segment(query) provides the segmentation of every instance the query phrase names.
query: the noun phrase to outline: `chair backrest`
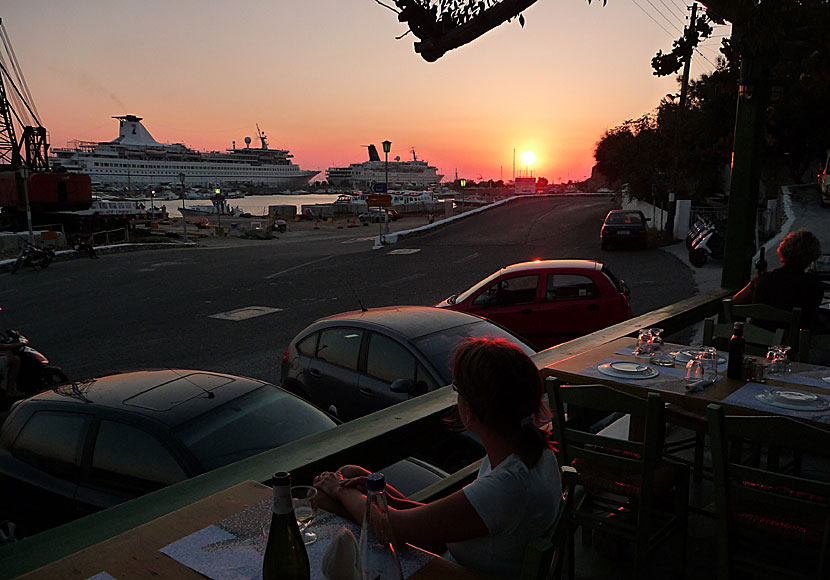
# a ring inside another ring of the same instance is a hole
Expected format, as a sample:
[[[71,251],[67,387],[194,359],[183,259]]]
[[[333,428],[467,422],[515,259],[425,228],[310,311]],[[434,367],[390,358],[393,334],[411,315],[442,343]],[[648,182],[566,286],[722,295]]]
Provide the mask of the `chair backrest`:
[[[769,346],[784,344],[783,339],[785,330],[781,328],[772,331],[761,328],[751,323],[744,323],[743,335],[746,347],[746,354],[765,356]],[[716,324],[711,317],[704,320],[703,345],[708,346],[715,346],[721,349],[726,349],[734,327],[733,323]]]
[[[520,576],[520,580],[558,580],[567,575],[568,565],[567,558],[572,556],[570,548],[572,538],[571,533],[571,508],[573,500],[573,476],[575,472],[572,467],[564,466],[562,470],[562,484],[563,493],[556,517],[551,527],[542,537],[534,539],[526,546],[524,554]]]
[[[665,427],[663,414],[664,406],[658,393],[651,393],[645,398],[628,394],[604,385],[561,385],[556,378],[547,378],[546,384],[552,416],[555,436],[559,447],[560,465],[570,465],[575,460],[580,460],[622,475],[637,474],[642,476],[642,498],[651,497],[653,490],[653,474],[661,456]],[[570,410],[575,407],[612,413],[619,412],[643,419],[644,429],[642,441],[624,440],[589,432],[582,426],[574,427],[567,422],[564,409],[566,404]]]
[[[754,569],[759,564],[758,574],[765,571],[776,574],[774,564],[764,561],[764,546],[759,543],[749,549],[753,552],[744,560],[736,549],[738,534],[754,533],[776,545],[805,544],[811,546],[807,553],[815,555],[816,567],[809,577],[827,578],[830,572],[827,561],[830,555],[830,482],[800,472],[786,473],[779,466],[778,459],[783,452],[791,451],[797,464],[803,465],[804,458],[830,460],[830,432],[788,417],[776,416],[727,416],[720,405],[710,404],[706,410],[711,439],[719,555],[719,566],[725,566],[724,575],[735,565]],[[741,452],[746,444],[753,450],[748,461]],[[759,451],[768,458],[766,465],[758,459]]]
[[[797,360],[804,362],[810,362],[810,349],[818,349],[830,351],[830,334],[817,335],[813,335],[809,329],[800,329],[799,336],[797,356]]]
[[[781,309],[764,304],[735,305],[730,297],[722,300],[724,318],[723,322],[731,325],[736,321],[745,321],[769,330],[781,327],[784,331],[783,342],[778,344],[786,344],[794,348],[798,348],[798,332],[801,326],[802,309],[796,306],[790,311]]]

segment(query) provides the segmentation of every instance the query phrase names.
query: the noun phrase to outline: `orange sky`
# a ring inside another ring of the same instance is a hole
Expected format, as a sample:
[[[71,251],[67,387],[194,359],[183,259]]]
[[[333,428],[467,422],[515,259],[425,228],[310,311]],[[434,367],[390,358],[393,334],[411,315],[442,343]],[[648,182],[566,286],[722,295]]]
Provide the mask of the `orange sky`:
[[[289,148],[302,168],[319,169],[366,160],[365,144],[392,141],[391,157],[410,158],[410,147],[448,177],[511,179],[514,147],[519,171],[521,152],[532,149],[538,157],[533,172],[552,180],[583,179],[591,173],[594,145],[605,130],[651,110],[667,92],[677,92],[676,80],[653,77],[649,61],[658,49],[670,50],[672,39],[679,35],[684,12],[682,0],[610,0],[604,8],[600,0],[540,0],[525,12],[525,28],[510,22],[432,64],[413,53],[413,35],[394,40],[406,30],[393,13],[372,0],[241,0],[237,2],[84,0],[61,3],[44,0],[14,1],[0,13],[53,147],[63,147],[70,139],[109,140],[118,135],[113,115],[136,114],[159,142],[181,142],[196,149],[223,149],[256,135],[256,123],[268,135],[271,146]],[[708,41],[693,62],[692,77],[714,69],[719,38]]]

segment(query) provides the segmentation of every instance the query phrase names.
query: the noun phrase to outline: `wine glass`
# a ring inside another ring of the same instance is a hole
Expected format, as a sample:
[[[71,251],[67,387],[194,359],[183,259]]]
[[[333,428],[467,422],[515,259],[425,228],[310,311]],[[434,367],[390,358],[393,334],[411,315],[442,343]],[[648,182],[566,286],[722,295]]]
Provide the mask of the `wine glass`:
[[[776,375],[787,374],[790,370],[790,362],[788,358],[789,346],[779,345],[773,345],[775,346],[770,346],[766,357],[769,364],[768,375]]]
[[[660,366],[670,367],[674,366],[674,359],[667,353],[663,349],[664,342],[661,336],[663,329],[659,328],[652,328],[650,331],[650,335],[649,344],[652,355],[650,361],[654,364]]]
[[[644,328],[639,330],[636,346],[633,352],[634,356],[642,356],[651,354],[651,348],[650,344],[651,334],[651,329]]]
[[[295,518],[302,533],[303,540],[306,545],[313,543],[317,540],[317,536],[314,532],[306,531],[316,516],[317,512],[317,503],[316,501],[317,491],[314,487],[308,486],[292,486],[290,490]]]

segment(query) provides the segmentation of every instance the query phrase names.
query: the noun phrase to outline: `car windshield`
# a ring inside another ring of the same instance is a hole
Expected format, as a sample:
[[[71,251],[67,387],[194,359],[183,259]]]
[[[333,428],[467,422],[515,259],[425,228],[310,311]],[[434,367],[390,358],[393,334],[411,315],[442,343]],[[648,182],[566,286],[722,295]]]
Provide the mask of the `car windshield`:
[[[174,429],[173,433],[188,447],[205,470],[211,470],[321,431],[334,427],[335,423],[321,411],[296,397],[272,385],[265,385],[208,412]]]
[[[468,324],[446,329],[421,337],[412,341],[414,345],[429,360],[440,375],[446,385],[452,382],[451,364],[456,350],[467,338],[503,338],[519,346],[526,354],[531,355],[536,352],[531,346],[502,328],[486,320],[479,320]]]
[[[481,288],[488,287],[491,283],[494,280],[501,274],[501,269],[491,275],[485,279],[477,283],[470,288],[458,295],[454,303],[459,303],[464,301],[472,295],[476,291]]]
[[[642,216],[638,213],[613,213],[608,215],[606,220],[606,224],[619,225],[625,224],[638,225],[642,223]]]

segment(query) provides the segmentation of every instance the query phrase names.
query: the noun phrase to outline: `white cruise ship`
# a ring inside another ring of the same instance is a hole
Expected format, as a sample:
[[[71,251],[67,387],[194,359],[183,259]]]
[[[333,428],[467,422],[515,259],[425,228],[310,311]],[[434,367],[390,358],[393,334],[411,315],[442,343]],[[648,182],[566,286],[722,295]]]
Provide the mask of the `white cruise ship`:
[[[369,161],[351,164],[347,167],[331,167],[326,170],[326,177],[330,185],[337,187],[346,186],[369,190],[373,183],[384,183],[386,179],[386,171],[387,167],[385,161],[381,159],[374,144],[368,146]],[[424,189],[438,185],[444,176],[437,173],[437,168],[429,165],[426,161],[419,160],[412,149],[413,160],[403,161],[398,157],[388,163],[388,182],[390,188],[401,188]]]
[[[248,185],[281,188],[296,188],[306,183],[319,172],[302,169],[290,160],[294,157],[288,150],[270,149],[264,133],[257,128],[261,148],[250,148],[251,138],[245,137],[245,147],[229,149],[223,152],[200,152],[179,144],[163,144],[156,141],[143,125],[140,117],[132,115],[112,117],[119,121],[119,137],[110,142],[93,142],[73,141],[68,148],[53,148],[50,162],[56,167],[62,167],[69,171],[89,174],[94,184],[134,189],[165,185],[180,186],[183,178],[185,186],[222,187]]]

